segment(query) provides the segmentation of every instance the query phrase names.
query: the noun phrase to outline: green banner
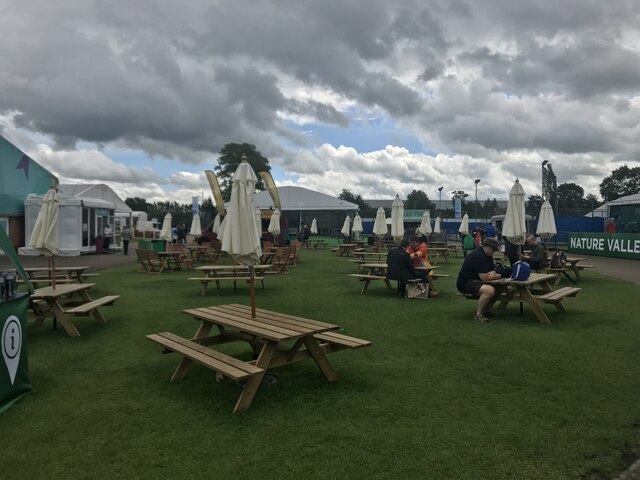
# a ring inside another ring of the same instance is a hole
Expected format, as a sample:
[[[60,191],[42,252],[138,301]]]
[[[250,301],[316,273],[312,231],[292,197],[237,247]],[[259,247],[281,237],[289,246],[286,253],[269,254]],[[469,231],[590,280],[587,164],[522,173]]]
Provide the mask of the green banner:
[[[29,294],[19,293],[12,299],[0,303],[0,316],[2,359],[0,359],[0,412],[4,411],[21,397],[30,391],[31,387],[28,370],[26,333],[27,329],[27,310]]]
[[[575,233],[573,232],[568,234],[568,251],[572,253],[632,259],[640,260],[640,234],[632,233],[615,234],[597,233]]]

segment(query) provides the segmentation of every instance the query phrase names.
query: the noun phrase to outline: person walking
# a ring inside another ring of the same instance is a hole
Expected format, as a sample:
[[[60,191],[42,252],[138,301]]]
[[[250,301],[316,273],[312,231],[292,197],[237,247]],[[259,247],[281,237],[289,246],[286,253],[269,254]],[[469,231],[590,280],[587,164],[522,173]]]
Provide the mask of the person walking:
[[[129,243],[132,237],[131,231],[129,227],[127,226],[126,226],[122,229],[121,236],[123,244],[123,251],[124,255],[128,255],[128,251]]]

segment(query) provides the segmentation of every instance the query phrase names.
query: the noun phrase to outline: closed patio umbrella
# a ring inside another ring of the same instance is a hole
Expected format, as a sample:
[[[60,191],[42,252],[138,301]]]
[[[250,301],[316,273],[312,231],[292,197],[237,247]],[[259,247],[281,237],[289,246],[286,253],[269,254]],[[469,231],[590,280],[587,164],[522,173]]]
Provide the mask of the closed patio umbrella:
[[[416,234],[421,235],[419,234],[426,235],[432,233],[432,230],[430,222],[431,221],[430,216],[430,211],[426,210],[423,215],[420,226],[416,229]]]
[[[57,188],[52,186],[44,196],[42,205],[38,214],[30,240],[30,246],[38,251],[42,254],[47,257],[49,266],[51,272],[52,288],[56,289],[55,278],[55,256],[58,252],[59,246],[58,219],[59,215],[59,204]]]
[[[346,242],[350,234],[350,230],[351,220],[349,216],[347,215],[344,221],[343,226],[341,230],[341,232],[345,238]]]
[[[314,217],[310,228],[310,233],[316,235],[318,234],[317,221]]]
[[[441,233],[441,219],[438,215],[438,217],[436,217],[434,228],[434,233],[438,234]]]
[[[362,220],[358,213],[355,214],[353,221],[352,231],[355,235],[356,239],[360,239],[360,233],[362,233],[363,229]]]
[[[536,233],[543,239],[547,240],[557,234],[557,232],[553,210],[549,201],[545,201],[542,206],[540,212],[537,227]]]
[[[166,240],[170,244],[172,240],[172,234],[171,229],[172,217],[170,213],[167,213],[164,218],[161,231],[158,239]]]
[[[464,235],[468,235],[469,233],[469,219],[468,214],[465,213],[462,219],[460,226],[458,230],[460,234]]]
[[[213,227],[212,228],[212,232],[215,233],[219,236],[220,236],[220,232],[221,222],[220,214],[217,214],[215,218],[214,219]]]
[[[383,207],[379,207],[377,210],[375,219],[373,227],[373,232],[377,239],[377,245],[378,251],[380,248],[381,239],[385,237],[388,232],[387,228],[385,212]]]
[[[397,240],[401,239],[404,235],[404,208],[403,203],[398,194],[397,194],[392,204],[391,225],[391,234],[393,238]]]
[[[190,234],[197,238],[201,236],[202,231],[200,218],[198,214],[197,214],[193,216],[193,218],[190,230]]]
[[[502,235],[508,239],[512,243],[516,245],[522,245],[525,243],[527,231],[526,230],[525,207],[525,191],[517,178],[510,192],[502,231]]]
[[[254,195],[257,178],[252,168],[243,154],[242,160],[232,178],[232,186],[231,197],[222,235],[222,250],[228,252],[235,262],[249,266],[251,309],[252,317],[255,317],[255,271],[254,266],[259,260],[262,254],[258,229],[256,225],[257,219],[255,213]]]
[[[281,232],[280,225],[280,210],[276,208],[272,213],[268,227],[268,232],[272,234],[274,238],[274,244],[278,246],[278,238]]]

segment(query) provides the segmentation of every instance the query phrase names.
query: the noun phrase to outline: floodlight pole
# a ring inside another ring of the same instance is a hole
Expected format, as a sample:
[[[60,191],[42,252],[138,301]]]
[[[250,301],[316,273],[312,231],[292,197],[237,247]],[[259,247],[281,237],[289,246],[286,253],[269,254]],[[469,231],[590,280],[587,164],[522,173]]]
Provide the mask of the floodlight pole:
[[[443,189],[443,186],[441,186],[438,188],[439,196],[439,202],[438,209],[439,213],[438,216],[442,217],[441,210],[441,197],[442,193],[441,193]]]
[[[545,171],[545,165],[549,162],[548,160],[544,160],[541,165],[542,167],[542,181],[541,196],[544,202],[544,191]]]
[[[478,198],[477,193],[478,183],[482,182],[481,181],[481,179],[475,179],[474,184],[475,182],[475,220],[476,226],[477,228],[478,210]]]

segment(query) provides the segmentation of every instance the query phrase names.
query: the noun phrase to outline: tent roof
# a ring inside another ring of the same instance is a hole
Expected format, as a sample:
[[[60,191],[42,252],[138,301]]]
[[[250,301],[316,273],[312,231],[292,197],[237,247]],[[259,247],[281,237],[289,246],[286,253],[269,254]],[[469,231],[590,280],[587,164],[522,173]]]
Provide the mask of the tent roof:
[[[59,187],[59,193],[72,197],[85,198],[94,198],[104,200],[111,203],[115,206],[115,212],[120,213],[128,213],[132,212],[131,208],[108,186],[104,184],[61,184]]]
[[[279,194],[282,210],[287,211],[334,210],[357,210],[359,205],[318,192],[301,187],[289,186],[277,188]],[[255,194],[255,206],[263,210],[275,207],[268,191],[263,191]]]
[[[640,204],[640,193],[629,195],[628,195],[609,202],[609,205],[621,205]]]

